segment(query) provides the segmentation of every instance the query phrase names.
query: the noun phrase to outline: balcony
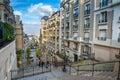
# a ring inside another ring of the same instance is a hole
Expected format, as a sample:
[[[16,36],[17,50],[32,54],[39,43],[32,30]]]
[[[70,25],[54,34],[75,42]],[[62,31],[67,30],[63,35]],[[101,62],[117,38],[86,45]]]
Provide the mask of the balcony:
[[[66,26],[66,30],[68,31],[69,30],[69,26]]]
[[[101,19],[103,20],[99,20],[99,24],[103,23],[101,24],[106,23],[107,23],[107,19]]]
[[[90,15],[90,10],[85,10],[84,13],[85,17],[86,16]]]
[[[70,17],[71,16],[67,16],[66,19],[67,23],[69,21]]]
[[[74,40],[77,40],[79,38],[77,37],[73,37]]]
[[[105,41],[106,41],[106,37],[98,37],[98,40]]]
[[[14,28],[10,25],[9,24],[0,22],[0,48],[1,48],[8,44],[14,40]]]
[[[73,31],[78,31],[78,25],[73,25]]]
[[[86,23],[88,24],[84,24],[84,29],[89,29],[90,27],[90,23]]]
[[[89,2],[91,0],[84,0],[85,3]]]
[[[69,39],[69,36],[66,36],[66,39]]]
[[[74,4],[74,8],[78,7],[79,1],[77,0],[76,1]]]
[[[73,48],[74,51],[78,51],[78,48]]]
[[[91,40],[87,37],[85,37],[83,38],[85,43],[89,43],[89,40]]]
[[[83,55],[85,56],[89,55],[89,52],[87,51],[83,51]]]

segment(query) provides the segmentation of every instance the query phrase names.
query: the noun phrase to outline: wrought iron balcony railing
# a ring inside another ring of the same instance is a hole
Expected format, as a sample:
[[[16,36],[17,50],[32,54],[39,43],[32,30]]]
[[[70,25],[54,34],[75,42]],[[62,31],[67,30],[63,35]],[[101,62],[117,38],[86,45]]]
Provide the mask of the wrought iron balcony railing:
[[[86,23],[88,24],[84,24],[84,29],[89,29],[90,27],[90,23]]]
[[[98,40],[105,41],[106,41],[106,37],[98,37]]]

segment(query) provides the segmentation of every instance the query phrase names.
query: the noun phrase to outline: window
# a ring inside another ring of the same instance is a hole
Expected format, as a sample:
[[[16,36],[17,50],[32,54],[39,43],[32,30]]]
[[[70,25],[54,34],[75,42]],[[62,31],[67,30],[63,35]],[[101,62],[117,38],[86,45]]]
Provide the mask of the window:
[[[90,13],[90,4],[87,4],[85,7],[85,15],[91,14]]]
[[[78,13],[78,9],[79,8],[75,9],[74,16],[76,16],[77,18],[79,11]]]
[[[107,11],[103,12],[102,12],[100,16],[100,20],[99,23],[106,22],[107,22]]]
[[[101,0],[100,6],[103,7],[108,5],[108,0]]]
[[[89,39],[89,33],[87,31],[84,35],[84,41],[87,41],[88,43]]]
[[[90,26],[90,18],[86,18],[85,20],[85,24],[84,28],[89,28]]]
[[[106,39],[106,30],[100,30],[98,40],[100,40],[105,41]]]

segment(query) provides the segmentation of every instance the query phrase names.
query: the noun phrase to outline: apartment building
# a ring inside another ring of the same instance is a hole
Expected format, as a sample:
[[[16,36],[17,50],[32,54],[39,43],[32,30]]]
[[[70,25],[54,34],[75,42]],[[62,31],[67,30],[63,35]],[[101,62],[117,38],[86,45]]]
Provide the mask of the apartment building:
[[[91,58],[92,56],[91,57],[92,51],[92,36],[93,38],[92,34],[93,30],[92,32],[93,24],[93,9],[94,7],[93,0],[62,0],[61,4],[62,14],[61,12],[62,20],[62,35],[61,33],[62,37],[62,48],[66,50],[60,53],[65,53],[65,55],[70,56],[68,57],[72,60],[70,61],[79,61],[77,60],[82,59]]]
[[[15,29],[16,39],[16,50],[24,50],[24,46],[23,35],[23,25],[21,20],[20,22],[20,16],[18,15],[15,16],[16,25]]]
[[[49,16],[48,25],[48,30],[49,28],[48,34],[51,34],[49,35],[48,44],[49,44],[48,49],[54,53],[58,53],[59,49],[59,21],[60,15],[60,11],[55,11],[57,12],[53,12],[53,14]]]
[[[15,20],[15,16],[14,16],[12,7],[9,5],[10,1],[11,0],[0,0],[0,80],[9,80],[11,79],[10,72],[12,69],[17,69],[16,60],[16,55],[15,40],[14,36]]]
[[[61,0],[61,7],[60,9],[61,13],[60,18],[61,16],[61,26],[60,24],[61,29],[61,33],[60,35],[62,40],[61,45],[62,50],[61,53],[62,53],[67,56],[68,56],[71,61],[77,61],[81,59],[85,59],[94,58],[98,60],[105,61],[112,60],[116,60],[115,55],[119,53],[120,49],[120,43],[119,45],[120,37],[120,27],[119,29],[120,22],[119,24],[120,15],[118,14],[120,9],[120,4],[119,0]]]
[[[119,15],[120,11],[120,0],[95,0],[94,5],[95,3],[94,10],[94,47],[95,57],[96,59],[105,61],[109,60],[113,60],[117,59],[115,57],[116,53],[117,55],[120,51],[120,13]]]
[[[48,16],[44,16],[43,18],[42,16],[40,23],[41,26],[40,31],[40,40],[41,44],[45,44],[47,40],[46,35],[47,33],[46,32],[48,19]]]
[[[55,11],[57,12],[54,12],[50,15],[46,17],[45,15],[41,20],[41,35],[40,39],[42,39],[41,43],[44,44],[49,52],[56,53],[59,51],[59,25],[60,11]]]

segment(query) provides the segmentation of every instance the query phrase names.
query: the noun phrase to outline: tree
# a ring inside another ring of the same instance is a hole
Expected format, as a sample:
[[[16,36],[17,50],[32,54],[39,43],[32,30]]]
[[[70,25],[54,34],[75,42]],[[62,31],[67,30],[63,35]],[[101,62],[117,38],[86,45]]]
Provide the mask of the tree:
[[[39,46],[39,42],[37,40],[34,45],[35,46]]]
[[[31,53],[30,48],[27,48],[27,53],[26,51],[27,55],[27,59],[30,59],[30,55]]]
[[[17,54],[17,66],[20,67],[22,63],[21,62],[23,50],[19,50],[15,53]]]
[[[41,53],[40,49],[36,49],[36,55],[38,58],[41,54]]]
[[[19,50],[15,53],[17,53],[17,60],[20,60],[22,57],[22,50]]]

